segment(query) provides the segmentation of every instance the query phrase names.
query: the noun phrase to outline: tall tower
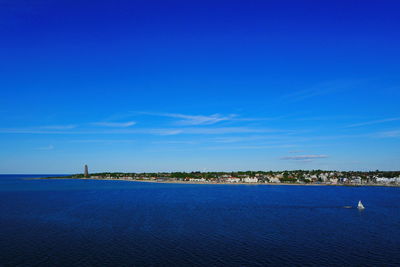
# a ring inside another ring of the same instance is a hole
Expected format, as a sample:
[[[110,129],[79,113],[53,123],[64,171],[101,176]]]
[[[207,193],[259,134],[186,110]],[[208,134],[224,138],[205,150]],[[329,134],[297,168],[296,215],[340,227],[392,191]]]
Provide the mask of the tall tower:
[[[87,177],[89,176],[88,167],[86,164],[84,167],[84,177],[88,178]]]

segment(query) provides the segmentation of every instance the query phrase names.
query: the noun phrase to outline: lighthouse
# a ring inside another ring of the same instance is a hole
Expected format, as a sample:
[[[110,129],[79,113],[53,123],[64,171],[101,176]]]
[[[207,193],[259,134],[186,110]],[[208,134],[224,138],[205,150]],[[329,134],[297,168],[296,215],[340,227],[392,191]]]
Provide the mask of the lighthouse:
[[[84,177],[87,178],[89,177],[88,167],[86,164],[84,167]]]

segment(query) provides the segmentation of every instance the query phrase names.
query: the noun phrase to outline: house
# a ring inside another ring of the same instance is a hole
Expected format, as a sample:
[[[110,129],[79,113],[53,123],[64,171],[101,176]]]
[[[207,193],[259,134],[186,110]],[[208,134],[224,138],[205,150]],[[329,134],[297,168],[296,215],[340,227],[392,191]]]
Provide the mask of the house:
[[[316,175],[312,175],[311,174],[310,179],[312,182],[317,182],[318,180],[318,176]]]
[[[322,182],[327,182],[328,180],[328,175],[326,174],[320,174],[319,178],[320,178]]]
[[[194,182],[204,182],[207,180],[204,178],[190,178],[189,181]]]
[[[336,178],[331,178],[330,180],[331,184],[336,185],[338,183],[338,179]]]
[[[270,177],[269,180],[270,183],[281,183],[279,178],[275,177]]]
[[[258,178],[254,177],[253,178],[251,177],[247,177],[243,179],[243,182],[246,183],[256,183],[258,182]]]
[[[376,180],[377,183],[382,184],[400,184],[400,177],[394,178],[377,177]]]
[[[229,183],[239,183],[240,181],[240,179],[235,177],[227,177],[225,181]]]

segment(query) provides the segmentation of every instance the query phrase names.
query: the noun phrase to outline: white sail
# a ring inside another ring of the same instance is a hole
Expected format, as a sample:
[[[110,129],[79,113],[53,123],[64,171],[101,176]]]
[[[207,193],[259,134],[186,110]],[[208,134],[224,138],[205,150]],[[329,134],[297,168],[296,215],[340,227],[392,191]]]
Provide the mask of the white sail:
[[[365,209],[365,208],[362,203],[361,200],[358,202],[358,204],[357,208],[361,210],[361,209]]]

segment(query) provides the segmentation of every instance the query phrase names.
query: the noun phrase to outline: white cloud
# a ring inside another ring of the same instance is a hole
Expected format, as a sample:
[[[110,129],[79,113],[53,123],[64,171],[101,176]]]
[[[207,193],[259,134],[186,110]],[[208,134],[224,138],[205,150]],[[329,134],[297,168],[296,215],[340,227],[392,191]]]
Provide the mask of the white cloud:
[[[155,130],[150,130],[150,133],[161,135],[177,135],[183,133],[183,131],[179,129],[153,129]]]
[[[296,145],[287,144],[284,144],[280,145],[248,145],[228,146],[215,146],[207,147],[204,149],[211,150],[249,150],[266,149],[283,148],[287,148],[296,147]]]
[[[259,128],[239,127],[218,127],[216,128],[186,128],[182,130],[182,133],[193,134],[224,134],[243,133],[264,133],[277,132],[278,130],[273,129]]]
[[[125,139],[83,139],[79,140],[72,140],[69,142],[74,143],[130,143],[135,142],[135,140]]]
[[[44,126],[38,127],[42,129],[55,130],[64,130],[73,129],[77,127],[76,125],[51,125],[47,126]]]
[[[52,145],[47,145],[49,146],[42,147],[38,147],[37,150],[53,150],[55,147]]]
[[[130,122],[101,122],[93,123],[93,125],[108,127],[116,127],[123,128],[132,126],[136,124],[136,122],[132,121],[128,121]]]
[[[359,82],[355,81],[331,81],[322,83],[316,85],[311,88],[303,90],[299,90],[293,93],[285,95],[282,98],[283,100],[291,102],[296,102],[323,95],[335,93],[347,90],[359,84]]]
[[[233,118],[237,116],[233,114],[231,114],[226,116],[220,115],[222,114],[202,115],[191,115],[175,113],[154,113],[142,112],[142,114],[152,115],[157,116],[167,117],[181,119],[177,121],[177,124],[182,125],[211,125],[220,122],[233,120]]]
[[[62,131],[48,130],[41,130],[37,128],[0,128],[0,133],[2,134],[6,133],[4,134],[80,134],[81,132]]]
[[[265,141],[271,141],[275,142],[279,140],[285,140],[290,139],[286,136],[280,135],[253,135],[249,136],[231,136],[217,137],[211,140],[212,141],[216,143],[236,143],[249,142],[258,141],[256,142]],[[280,132],[279,130],[275,130],[275,132]],[[270,132],[274,132],[274,130],[270,130]]]
[[[371,125],[379,124],[389,122],[395,121],[399,121],[400,119],[400,117],[395,117],[397,118],[389,118],[378,120],[369,121],[360,123],[352,124],[353,125],[348,125],[347,128],[357,127]]]
[[[195,115],[193,116],[189,115],[175,114],[176,119],[177,118],[182,118],[183,120],[178,121],[178,124],[185,125],[209,125],[224,121],[228,121],[232,119],[235,115],[223,116],[219,114],[215,114],[207,116],[199,115]]]
[[[288,152],[291,154],[293,154],[305,152],[302,150],[293,150]]]
[[[119,133],[136,133],[147,134],[168,135],[188,134],[207,135],[219,135],[228,134],[251,133],[265,133],[276,132],[279,130],[260,128],[236,127],[216,127],[212,128],[169,128],[147,129],[140,129],[133,131],[122,131]]]
[[[248,133],[262,133],[281,132],[283,131],[272,129],[261,128],[239,127],[215,127],[213,128],[149,128],[131,129],[95,130],[71,131],[40,130],[33,128],[0,128],[0,133],[21,134],[73,134],[71,135],[78,134],[76,135],[83,134],[142,134],[165,135],[192,134],[205,135],[214,135]]]
[[[375,137],[384,138],[395,138],[400,137],[400,130],[393,130],[391,131],[387,131],[378,133],[374,135]]]
[[[193,141],[189,141],[181,140],[183,141],[177,140],[172,140],[168,141],[168,140],[166,141],[155,141],[151,143],[156,144],[188,144],[192,145],[190,144],[196,144],[200,142]]]
[[[280,159],[285,160],[296,160],[307,161],[315,159],[329,158],[328,157],[327,155],[299,155],[297,156],[289,156],[283,157]]]

